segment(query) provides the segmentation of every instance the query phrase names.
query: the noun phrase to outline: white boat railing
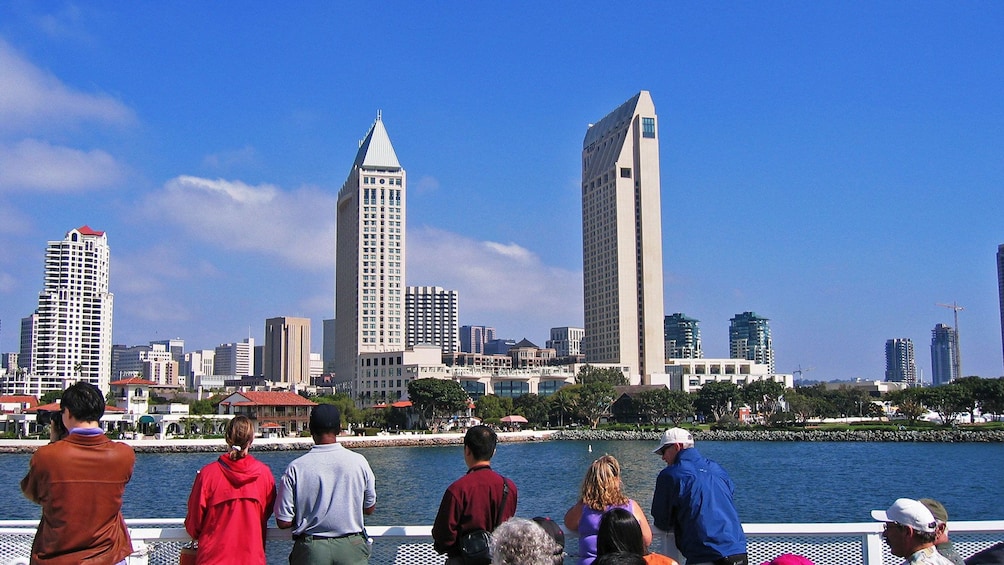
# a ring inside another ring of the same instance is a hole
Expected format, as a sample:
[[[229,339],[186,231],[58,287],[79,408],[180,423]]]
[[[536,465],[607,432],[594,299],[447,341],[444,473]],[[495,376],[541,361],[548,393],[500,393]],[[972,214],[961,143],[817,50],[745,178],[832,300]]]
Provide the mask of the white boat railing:
[[[784,553],[795,553],[809,558],[817,565],[896,565],[903,560],[891,555],[881,536],[882,524],[875,522],[859,523],[807,523],[744,524],[751,564],[758,564]],[[376,564],[441,565],[446,560],[434,551],[431,544],[431,526],[369,526],[366,531],[374,540],[370,562]],[[128,565],[177,565],[180,548],[190,541],[181,518],[165,519],[126,519],[135,551],[128,561]],[[953,521],[948,525],[952,540],[960,554],[965,558],[1004,539],[1004,520],[989,521]],[[26,565],[37,522],[32,520],[0,520],[0,565]],[[269,563],[285,563],[291,544],[290,531],[269,528],[267,550]],[[573,563],[577,541],[570,533],[566,539],[567,563]],[[662,541],[657,538],[651,550],[660,552]]]

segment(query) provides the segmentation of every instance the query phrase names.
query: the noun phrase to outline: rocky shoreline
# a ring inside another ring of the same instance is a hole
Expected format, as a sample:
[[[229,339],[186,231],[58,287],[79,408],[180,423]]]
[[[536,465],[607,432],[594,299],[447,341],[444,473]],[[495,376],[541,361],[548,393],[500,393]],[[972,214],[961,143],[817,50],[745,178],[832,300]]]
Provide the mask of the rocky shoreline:
[[[955,429],[915,431],[911,430],[849,430],[845,431],[803,430],[741,430],[695,430],[693,434],[696,441],[764,441],[787,442],[881,442],[1004,443],[1004,430],[977,430]],[[657,441],[660,434],[656,432],[588,430],[535,431],[504,433],[499,434],[500,442],[554,441],[615,441],[622,440]],[[339,442],[349,448],[458,445],[463,443],[463,434],[406,434],[362,437],[346,436],[339,438]],[[192,453],[221,452],[225,447],[221,439],[209,440],[125,440],[138,453]],[[313,444],[310,438],[256,439],[253,449],[257,451],[307,451]],[[47,442],[38,440],[0,440],[0,453],[32,453]]]
[[[917,431],[913,430],[846,430],[836,431],[814,430],[740,430],[694,430],[693,434],[696,441],[769,441],[792,442],[932,442],[955,443],[963,442],[996,443],[1004,442],[1004,430],[977,430],[953,429]],[[646,432],[587,430],[577,431],[556,431],[549,438],[553,440],[597,441],[608,440],[644,440],[657,441],[660,435],[656,432]]]

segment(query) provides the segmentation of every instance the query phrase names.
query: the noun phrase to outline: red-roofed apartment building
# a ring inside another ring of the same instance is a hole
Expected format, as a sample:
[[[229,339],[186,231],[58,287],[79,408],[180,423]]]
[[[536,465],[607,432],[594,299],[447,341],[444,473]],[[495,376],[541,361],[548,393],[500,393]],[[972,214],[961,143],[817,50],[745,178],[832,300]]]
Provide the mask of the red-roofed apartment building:
[[[220,415],[245,415],[255,422],[256,432],[268,431],[270,433],[277,431],[283,435],[297,435],[302,431],[307,430],[311,408],[317,404],[295,393],[283,391],[235,392],[221,401],[218,408]]]

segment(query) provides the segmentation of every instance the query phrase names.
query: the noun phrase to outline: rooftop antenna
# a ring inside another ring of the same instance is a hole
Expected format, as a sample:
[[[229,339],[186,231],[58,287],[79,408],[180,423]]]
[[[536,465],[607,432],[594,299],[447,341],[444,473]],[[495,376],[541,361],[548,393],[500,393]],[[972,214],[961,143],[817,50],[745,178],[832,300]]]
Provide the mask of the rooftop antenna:
[[[377,121],[381,121],[382,119],[382,110],[380,109],[378,109],[377,114]]]
[[[965,309],[954,301],[950,304],[938,303],[937,306],[948,308],[953,310],[954,316],[954,326],[955,336],[953,350],[952,368],[955,379],[962,378],[961,365],[960,335],[959,331],[958,312]]]

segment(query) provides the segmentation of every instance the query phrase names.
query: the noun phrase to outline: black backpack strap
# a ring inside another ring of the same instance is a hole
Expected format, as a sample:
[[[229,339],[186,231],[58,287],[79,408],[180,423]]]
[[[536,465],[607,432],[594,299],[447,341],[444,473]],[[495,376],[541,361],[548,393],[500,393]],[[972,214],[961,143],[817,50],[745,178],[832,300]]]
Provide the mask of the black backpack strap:
[[[503,485],[503,494],[498,512],[493,528],[493,530],[498,527],[501,523],[505,508],[507,499],[509,492],[507,479],[503,476],[499,475],[502,479]]]

